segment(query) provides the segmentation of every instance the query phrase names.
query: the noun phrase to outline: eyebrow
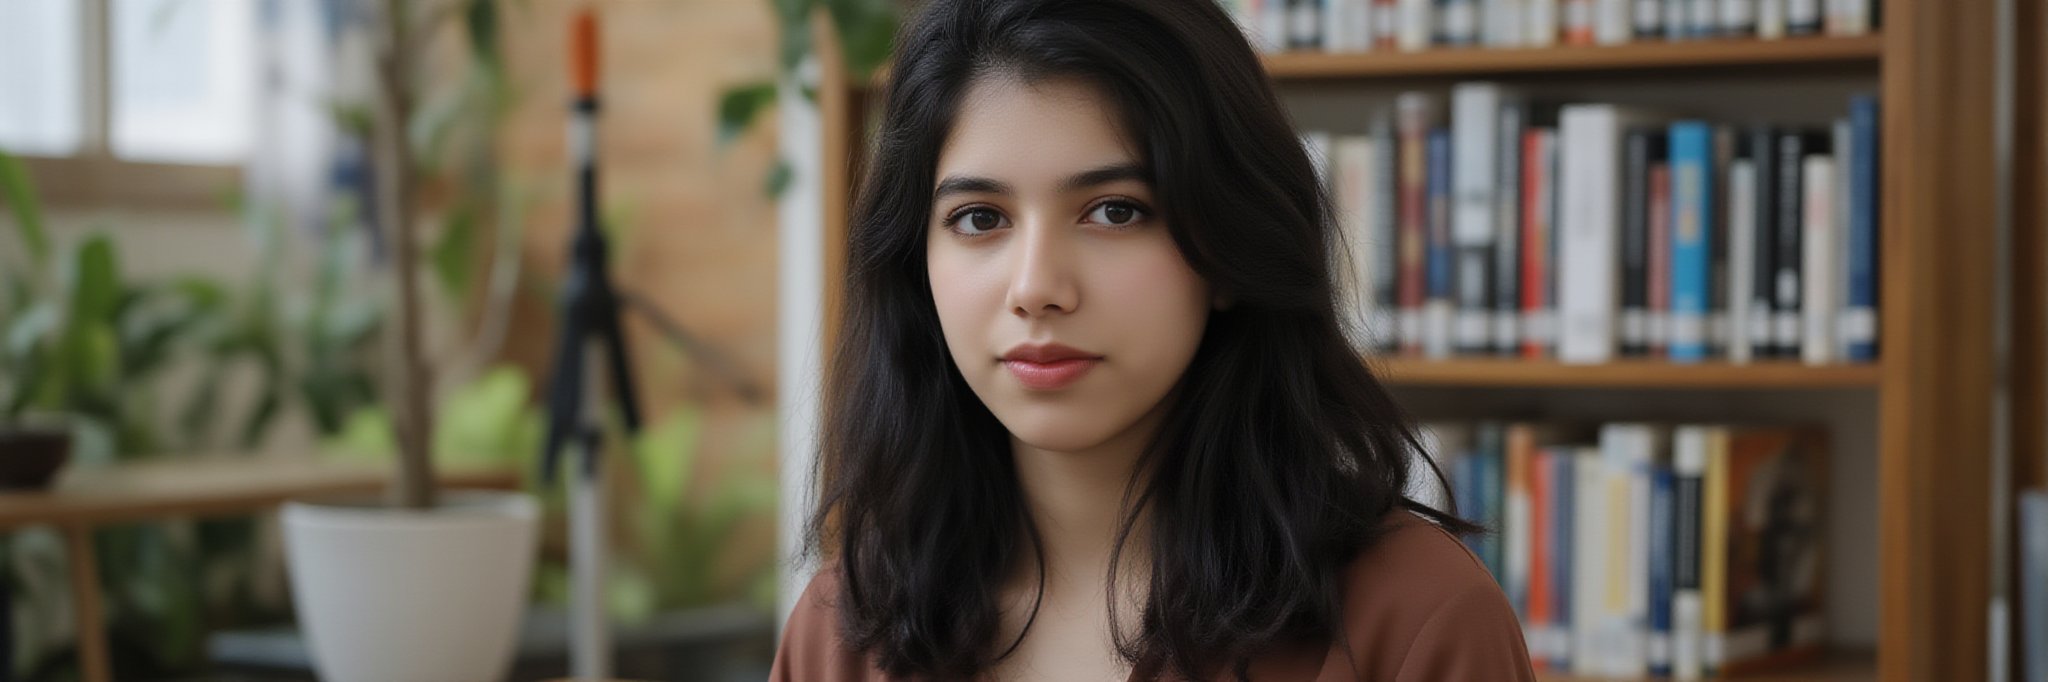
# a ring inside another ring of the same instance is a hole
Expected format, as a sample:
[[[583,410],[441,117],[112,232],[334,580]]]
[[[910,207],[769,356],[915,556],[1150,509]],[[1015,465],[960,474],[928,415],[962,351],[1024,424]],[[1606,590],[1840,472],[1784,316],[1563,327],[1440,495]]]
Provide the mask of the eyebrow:
[[[1150,183],[1150,174],[1137,164],[1113,164],[1077,173],[1063,180],[1057,188],[1063,193],[1128,180]],[[1014,189],[1008,184],[991,178],[976,176],[949,176],[937,185],[933,197],[934,202],[953,194],[967,193],[1012,194]]]

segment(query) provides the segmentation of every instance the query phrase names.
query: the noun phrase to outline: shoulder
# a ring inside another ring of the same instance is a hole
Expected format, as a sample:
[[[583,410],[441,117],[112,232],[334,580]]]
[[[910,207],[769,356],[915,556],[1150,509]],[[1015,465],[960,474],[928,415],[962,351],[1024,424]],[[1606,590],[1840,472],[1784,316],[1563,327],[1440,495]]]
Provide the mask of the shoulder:
[[[771,682],[805,681],[842,682],[884,679],[862,655],[849,649],[841,638],[840,619],[836,606],[840,591],[836,564],[828,564],[820,568],[795,603],[784,625],[770,673]]]
[[[1518,618],[1492,575],[1459,539],[1428,520],[1402,509],[1388,515],[1384,534],[1345,567],[1342,633],[1335,633],[1347,643],[1359,669],[1370,679],[1487,679],[1510,680],[1533,679]]]

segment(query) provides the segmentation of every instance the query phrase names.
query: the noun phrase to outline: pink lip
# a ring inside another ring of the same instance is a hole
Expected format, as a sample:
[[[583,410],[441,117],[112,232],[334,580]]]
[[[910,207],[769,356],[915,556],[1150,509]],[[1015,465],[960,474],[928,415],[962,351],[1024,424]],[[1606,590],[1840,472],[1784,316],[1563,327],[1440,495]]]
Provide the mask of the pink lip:
[[[1100,358],[1073,357],[1044,362],[1015,359],[1005,359],[1002,364],[1027,388],[1038,390],[1053,390],[1063,388],[1076,382],[1100,362]]]

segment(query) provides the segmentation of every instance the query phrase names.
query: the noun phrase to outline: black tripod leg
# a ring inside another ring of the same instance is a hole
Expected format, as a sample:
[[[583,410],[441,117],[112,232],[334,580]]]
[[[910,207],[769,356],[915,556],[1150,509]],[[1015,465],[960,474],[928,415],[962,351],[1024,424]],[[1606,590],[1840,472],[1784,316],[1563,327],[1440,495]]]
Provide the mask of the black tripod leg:
[[[629,438],[640,433],[641,423],[634,381],[630,369],[630,360],[624,335],[620,303],[616,295],[609,295],[610,302],[602,322],[608,350],[607,354],[613,389],[624,427]]]
[[[547,404],[548,424],[542,459],[541,481],[548,483],[553,482],[562,448],[578,433],[584,378],[584,349],[587,315],[572,313],[564,317],[558,340],[554,361],[554,374],[550,381]]]

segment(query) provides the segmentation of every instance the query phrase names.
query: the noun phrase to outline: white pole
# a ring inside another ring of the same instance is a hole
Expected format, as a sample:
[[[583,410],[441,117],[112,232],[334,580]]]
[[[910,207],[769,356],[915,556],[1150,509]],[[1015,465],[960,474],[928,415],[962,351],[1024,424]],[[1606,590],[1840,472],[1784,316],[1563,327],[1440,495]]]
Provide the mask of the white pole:
[[[599,398],[604,355],[600,343],[587,342],[582,426],[576,437],[581,457],[570,462],[570,509],[571,599],[570,603],[571,671],[573,679],[591,681],[608,679],[611,675],[611,648],[608,622],[605,616],[605,578],[607,574],[606,509],[607,498],[601,446],[602,402]]]

